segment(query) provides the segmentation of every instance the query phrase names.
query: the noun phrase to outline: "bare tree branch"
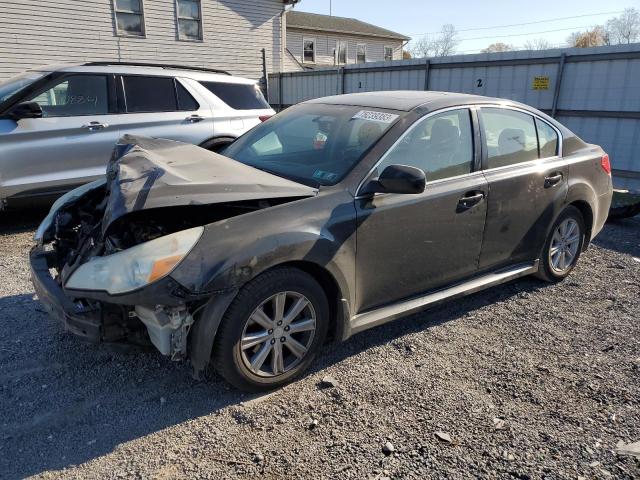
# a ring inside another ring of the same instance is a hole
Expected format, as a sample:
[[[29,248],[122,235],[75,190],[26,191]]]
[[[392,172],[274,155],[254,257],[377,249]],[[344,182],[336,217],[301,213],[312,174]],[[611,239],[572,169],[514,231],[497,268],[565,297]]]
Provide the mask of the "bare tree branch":
[[[605,30],[611,44],[628,44],[640,41],[640,12],[634,8],[626,8],[622,14],[607,21],[605,25]]]
[[[454,54],[459,41],[457,37],[458,33],[453,25],[448,24],[443,26],[441,32],[435,36],[425,36],[415,41],[409,51],[414,58],[433,57],[437,57],[446,56]]]
[[[544,50],[552,48],[550,42],[543,38],[536,38],[538,39],[533,39],[525,42],[524,47],[525,50]]]

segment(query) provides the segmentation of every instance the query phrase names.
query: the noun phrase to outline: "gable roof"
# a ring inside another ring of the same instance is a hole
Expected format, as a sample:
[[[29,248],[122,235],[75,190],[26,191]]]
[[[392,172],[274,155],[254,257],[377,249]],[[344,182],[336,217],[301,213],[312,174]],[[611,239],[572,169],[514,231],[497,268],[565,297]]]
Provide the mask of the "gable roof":
[[[287,13],[287,26],[293,28],[316,30],[368,36],[373,36],[408,41],[410,38],[402,34],[385,29],[356,19],[303,12],[292,10]]]

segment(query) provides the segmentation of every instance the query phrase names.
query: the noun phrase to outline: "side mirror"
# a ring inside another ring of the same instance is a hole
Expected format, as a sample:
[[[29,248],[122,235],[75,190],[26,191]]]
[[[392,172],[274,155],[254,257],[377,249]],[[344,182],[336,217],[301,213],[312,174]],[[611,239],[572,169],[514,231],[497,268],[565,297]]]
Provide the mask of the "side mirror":
[[[426,177],[424,171],[415,167],[403,165],[390,165],[383,170],[378,178],[370,181],[364,188],[362,193],[386,193],[409,194],[418,194],[424,192],[426,184]]]
[[[7,114],[11,119],[16,120],[24,119],[43,118],[43,112],[41,106],[36,102],[24,102],[26,103],[21,103],[13,107]]]

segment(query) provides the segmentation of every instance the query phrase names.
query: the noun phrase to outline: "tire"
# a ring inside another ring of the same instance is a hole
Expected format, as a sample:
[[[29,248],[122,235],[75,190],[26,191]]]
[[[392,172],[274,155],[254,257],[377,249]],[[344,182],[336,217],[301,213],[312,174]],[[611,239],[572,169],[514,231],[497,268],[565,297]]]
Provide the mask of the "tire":
[[[214,342],[212,363],[216,371],[228,382],[240,390],[255,392],[270,390],[287,384],[304,372],[312,362],[326,337],[329,324],[329,310],[326,296],[320,285],[309,274],[294,268],[282,267],[264,273],[249,282],[242,288],[225,313]],[[305,305],[298,315],[287,315],[295,313],[294,306],[299,307]],[[284,315],[277,313],[279,303],[284,306],[279,309]],[[291,329],[306,329],[291,333]]]
[[[574,206],[567,206],[555,221],[543,248],[540,258],[540,268],[536,276],[541,279],[553,283],[562,281],[571,273],[578,261],[584,245],[586,231],[583,217],[580,211]],[[563,226],[565,230],[564,237],[562,231]],[[556,253],[552,254],[552,247]],[[564,260],[562,257],[564,252]]]

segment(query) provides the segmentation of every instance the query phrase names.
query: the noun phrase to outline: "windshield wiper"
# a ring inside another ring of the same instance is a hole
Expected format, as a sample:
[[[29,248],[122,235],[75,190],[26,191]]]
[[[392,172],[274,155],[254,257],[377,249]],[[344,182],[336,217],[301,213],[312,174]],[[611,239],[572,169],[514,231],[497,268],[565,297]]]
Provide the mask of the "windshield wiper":
[[[309,186],[313,188],[319,188],[321,184],[319,182],[303,177],[292,175],[286,175],[281,172],[275,171],[261,166],[251,165],[254,168],[279,177],[282,178]]]

